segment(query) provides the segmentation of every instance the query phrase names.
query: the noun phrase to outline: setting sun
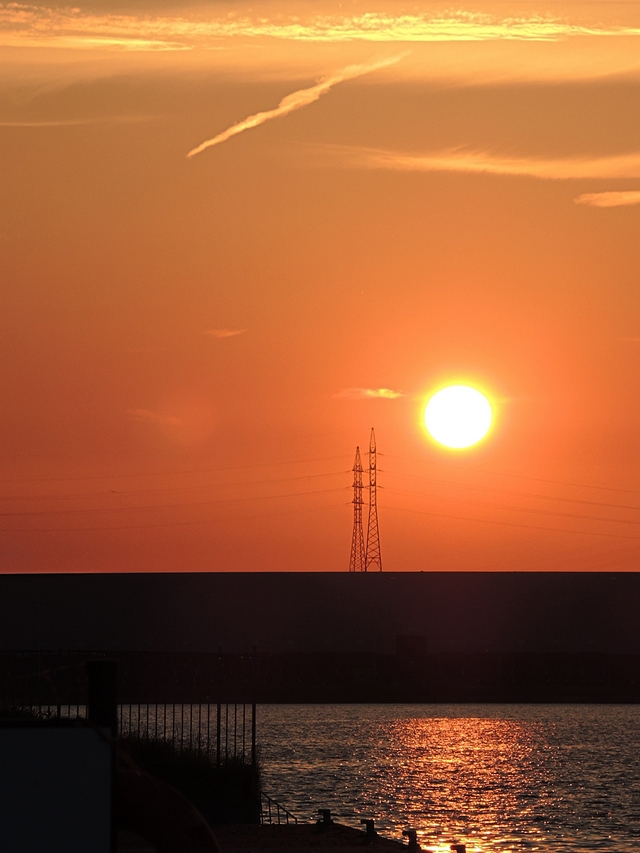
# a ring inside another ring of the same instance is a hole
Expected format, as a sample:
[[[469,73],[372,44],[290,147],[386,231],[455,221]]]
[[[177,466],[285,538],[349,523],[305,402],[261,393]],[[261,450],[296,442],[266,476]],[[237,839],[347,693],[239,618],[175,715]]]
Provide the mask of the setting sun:
[[[433,439],[444,446],[456,449],[466,448],[475,444],[485,437],[491,425],[492,419],[492,411],[490,403],[484,395],[476,389],[465,385],[453,385],[442,389],[433,395],[427,404],[424,415],[425,426]]]

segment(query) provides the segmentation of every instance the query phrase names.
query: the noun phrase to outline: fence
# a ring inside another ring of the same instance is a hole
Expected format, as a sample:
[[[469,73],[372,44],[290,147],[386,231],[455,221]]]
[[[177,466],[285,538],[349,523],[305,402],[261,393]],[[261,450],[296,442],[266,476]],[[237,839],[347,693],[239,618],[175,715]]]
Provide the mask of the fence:
[[[184,702],[141,702],[118,703],[117,713],[119,737],[169,742],[181,752],[187,750],[204,755],[218,766],[234,761],[256,765],[256,703]],[[91,660],[105,659],[112,656],[98,652],[0,652],[0,714],[6,718],[25,716],[78,718],[87,716],[87,684],[86,663]],[[158,689],[149,682],[138,684],[135,678],[126,680],[126,672],[123,680],[125,692],[157,698]],[[167,692],[163,684],[158,690]]]
[[[256,765],[256,704],[220,703],[145,703],[118,705],[119,737],[135,737],[142,740],[169,741],[180,751],[196,751],[207,756],[218,766],[233,760]]]
[[[38,708],[47,709],[47,713],[57,716],[75,717],[86,715],[80,708],[86,706],[87,679],[84,664],[90,658],[62,652],[10,652],[0,654],[0,707],[6,713],[13,709],[24,710]]]

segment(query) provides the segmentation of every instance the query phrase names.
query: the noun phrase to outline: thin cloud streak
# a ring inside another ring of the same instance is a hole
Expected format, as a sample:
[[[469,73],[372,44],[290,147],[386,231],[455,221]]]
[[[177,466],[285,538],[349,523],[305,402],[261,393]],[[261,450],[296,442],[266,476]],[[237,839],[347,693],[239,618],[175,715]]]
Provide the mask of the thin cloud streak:
[[[351,399],[368,399],[372,398],[387,399],[395,399],[403,396],[403,392],[385,388],[372,389],[366,388],[349,388],[341,391],[334,395],[336,398]]]
[[[602,208],[607,208],[625,206],[640,205],[640,191],[607,191],[609,192],[591,193],[582,194],[573,200],[578,204]]]
[[[247,328],[239,329],[231,329],[221,328],[219,329],[213,329],[205,331],[203,334],[219,339],[223,339],[232,337],[237,336],[243,334],[247,332]]]
[[[0,121],[0,127],[5,128],[40,128],[67,127],[111,123],[139,123],[156,120],[160,117],[152,116],[117,116],[107,117],[95,117],[80,119],[59,120],[5,121]]]
[[[103,48],[143,51],[177,51],[197,48],[214,49],[213,40],[261,38],[308,42],[338,42],[371,41],[380,43],[507,40],[530,41],[554,41],[575,37],[639,36],[640,29],[628,26],[593,27],[547,15],[504,17],[462,11],[446,15],[419,13],[398,15],[370,12],[358,15],[311,15],[305,20],[298,16],[285,20],[238,14],[205,20],[178,16],[147,16],[84,13],[81,9],[60,8],[11,3],[0,5],[0,44],[7,46],[39,45],[82,49]]]
[[[284,97],[276,108],[255,114],[236,124],[214,137],[205,141],[190,151],[186,156],[190,158],[213,146],[223,143],[232,137],[247,130],[258,126],[272,119],[283,116],[315,102],[337,84],[347,80],[356,78],[399,62],[402,56],[396,56],[365,65],[357,65],[349,66],[341,71],[326,77],[310,88],[298,90]]]
[[[455,172],[535,178],[549,180],[633,178],[640,178],[640,151],[626,154],[598,157],[579,156],[562,158],[520,157],[505,157],[485,151],[473,151],[456,148],[422,154],[413,154],[384,150],[338,146],[324,146],[324,151],[341,165],[354,168],[423,172]]]

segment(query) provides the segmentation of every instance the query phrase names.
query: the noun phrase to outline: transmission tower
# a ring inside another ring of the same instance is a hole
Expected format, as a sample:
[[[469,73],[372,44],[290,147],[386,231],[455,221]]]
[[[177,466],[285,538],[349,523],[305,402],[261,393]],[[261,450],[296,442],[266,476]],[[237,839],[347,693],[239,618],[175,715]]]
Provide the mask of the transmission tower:
[[[354,521],[349,570],[351,572],[358,572],[365,571],[365,547],[362,521],[363,493],[363,468],[360,455],[359,447],[357,447],[355,457],[353,469],[354,475],[353,485],[354,495],[353,499],[354,511]]]
[[[382,572],[382,566],[379,533],[377,509],[377,467],[375,433],[372,427],[371,432],[369,450],[369,505],[368,528],[364,572],[369,571],[370,567]]]

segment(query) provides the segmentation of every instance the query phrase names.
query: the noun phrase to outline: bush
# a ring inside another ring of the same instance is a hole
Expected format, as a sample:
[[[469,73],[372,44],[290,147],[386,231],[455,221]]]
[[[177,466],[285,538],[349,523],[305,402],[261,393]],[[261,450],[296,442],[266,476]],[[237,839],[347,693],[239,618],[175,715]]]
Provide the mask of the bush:
[[[253,767],[237,759],[228,759],[218,767],[206,754],[194,749],[181,749],[170,741],[140,738],[133,735],[119,739],[119,748],[147,772],[167,782],[184,794],[198,809],[209,823],[260,823],[260,767]]]

